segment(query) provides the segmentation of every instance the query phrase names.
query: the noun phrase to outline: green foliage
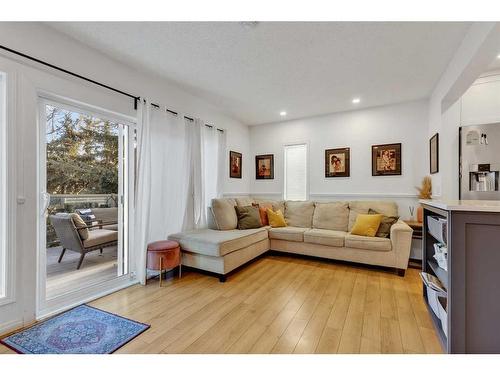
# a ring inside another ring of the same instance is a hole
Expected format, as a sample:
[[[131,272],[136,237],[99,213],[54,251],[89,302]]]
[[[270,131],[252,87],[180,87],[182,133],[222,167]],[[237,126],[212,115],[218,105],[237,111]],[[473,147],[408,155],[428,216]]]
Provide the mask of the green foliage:
[[[47,130],[47,192],[51,194],[109,194],[118,192],[118,135],[119,125],[90,116],[57,108],[52,106],[46,106]]]

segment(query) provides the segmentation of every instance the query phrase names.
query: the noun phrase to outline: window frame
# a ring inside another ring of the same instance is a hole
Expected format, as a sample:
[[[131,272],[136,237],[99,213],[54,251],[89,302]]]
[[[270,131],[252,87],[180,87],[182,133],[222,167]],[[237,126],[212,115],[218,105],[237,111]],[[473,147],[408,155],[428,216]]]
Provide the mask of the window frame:
[[[16,149],[16,122],[15,115],[14,100],[9,98],[16,98],[16,85],[17,79],[16,74],[13,70],[7,69],[0,72],[2,76],[1,90],[3,91],[2,102],[3,112],[0,121],[0,164],[0,204],[0,216],[4,215],[4,220],[0,220],[0,258],[0,266],[5,271],[1,280],[3,292],[0,296],[0,307],[17,303],[16,292],[17,265],[16,230],[17,213],[15,204],[16,200],[16,180],[17,176],[16,172],[17,168],[13,164],[17,162],[15,155]],[[24,204],[24,197],[17,197],[17,204]]]
[[[310,196],[310,167],[309,163],[310,159],[310,141],[299,141],[293,142],[283,144],[282,150],[283,160],[283,191],[282,198],[285,200],[290,200],[287,198],[286,189],[287,189],[286,184],[287,179],[286,172],[286,167],[287,163],[286,158],[286,151],[287,147],[291,147],[295,146],[304,145],[306,148],[306,159],[305,163],[306,169],[306,180],[305,185],[306,189],[304,202],[305,201],[309,200]]]

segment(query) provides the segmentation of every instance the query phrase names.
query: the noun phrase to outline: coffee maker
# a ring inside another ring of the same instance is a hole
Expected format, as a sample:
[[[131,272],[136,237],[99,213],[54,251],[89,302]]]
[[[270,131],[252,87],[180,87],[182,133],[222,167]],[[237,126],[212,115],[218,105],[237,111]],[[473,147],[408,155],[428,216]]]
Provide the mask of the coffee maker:
[[[485,200],[500,200],[499,182],[500,166],[500,122],[495,124],[464,126],[460,128],[460,199]]]

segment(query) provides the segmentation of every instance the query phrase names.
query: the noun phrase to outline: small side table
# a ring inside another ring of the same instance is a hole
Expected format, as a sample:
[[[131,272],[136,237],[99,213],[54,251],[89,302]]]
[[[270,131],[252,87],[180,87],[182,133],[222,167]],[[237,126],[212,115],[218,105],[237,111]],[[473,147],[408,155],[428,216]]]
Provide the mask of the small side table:
[[[181,276],[181,256],[179,243],[175,241],[165,240],[163,241],[158,241],[148,244],[147,251],[147,268],[160,271],[160,278],[159,285],[161,288],[162,282],[162,275],[164,270],[173,268],[179,266],[179,279]]]
[[[412,238],[417,239],[422,239],[422,232],[423,224],[422,222],[414,221],[404,221],[405,223],[413,229],[413,233]]]
[[[412,239],[422,240],[422,236],[423,224],[422,222],[406,220],[404,222],[413,229],[413,232]],[[422,261],[415,259],[409,259],[409,264],[412,268],[416,268],[421,269],[422,265]]]

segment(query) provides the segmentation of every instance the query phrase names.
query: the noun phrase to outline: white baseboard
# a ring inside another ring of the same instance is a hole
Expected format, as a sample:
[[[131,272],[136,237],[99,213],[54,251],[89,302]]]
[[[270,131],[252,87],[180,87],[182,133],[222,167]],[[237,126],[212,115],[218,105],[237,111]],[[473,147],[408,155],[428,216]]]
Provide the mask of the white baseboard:
[[[24,322],[23,321],[22,319],[17,319],[15,320],[3,323],[0,324],[0,335],[3,334],[10,332],[22,327]]]

